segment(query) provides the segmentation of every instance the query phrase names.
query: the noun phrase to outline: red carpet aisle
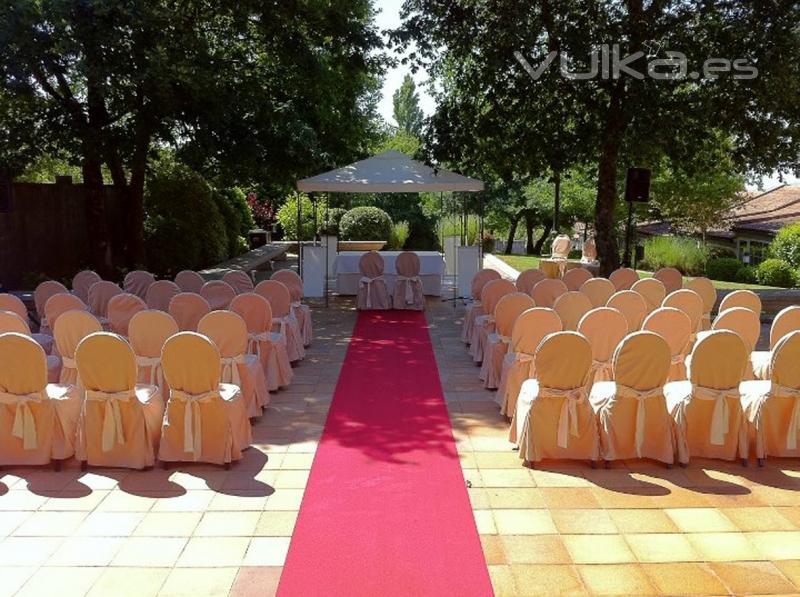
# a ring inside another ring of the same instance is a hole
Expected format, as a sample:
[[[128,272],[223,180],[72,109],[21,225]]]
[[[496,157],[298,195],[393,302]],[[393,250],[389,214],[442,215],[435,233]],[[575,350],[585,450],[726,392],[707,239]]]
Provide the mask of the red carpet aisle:
[[[457,454],[424,314],[417,312],[360,313],[312,469],[277,594],[284,597],[309,596],[479,596],[493,594]]]

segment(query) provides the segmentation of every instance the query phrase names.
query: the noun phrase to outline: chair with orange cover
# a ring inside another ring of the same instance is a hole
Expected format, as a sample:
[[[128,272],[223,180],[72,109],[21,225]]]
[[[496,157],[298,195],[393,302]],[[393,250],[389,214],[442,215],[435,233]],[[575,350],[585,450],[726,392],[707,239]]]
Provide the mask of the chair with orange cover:
[[[298,321],[292,314],[290,291],[286,285],[276,280],[266,280],[259,283],[255,289],[255,293],[267,299],[272,310],[273,324],[271,329],[285,338],[287,352],[290,362],[301,360],[306,356]]]
[[[122,293],[122,289],[117,285],[109,281],[101,281],[92,285],[89,290],[89,302],[88,304],[90,312],[97,317],[104,329],[108,329],[109,324],[108,319],[108,304],[112,297]]]
[[[462,328],[462,340],[466,345],[471,342],[474,323],[477,316],[483,314],[481,307],[480,300],[482,289],[489,281],[496,280],[501,278],[500,274],[495,270],[486,268],[477,272],[473,277],[471,284],[471,290],[472,302],[465,309],[464,318]]]
[[[199,294],[205,282],[204,278],[198,273],[192,270],[183,270],[175,276],[174,281],[183,293],[195,293]]]
[[[586,382],[592,360],[591,349],[586,338],[576,332],[560,332],[547,336],[538,347],[534,357],[537,378],[525,381],[520,391],[511,431],[510,439],[519,443],[519,457],[528,463],[535,463],[545,459],[586,459],[595,464],[599,458],[599,444],[595,415],[589,402]]]
[[[408,251],[402,251],[395,260],[396,280],[393,291],[392,304],[394,309],[415,310],[424,310],[424,297],[422,283],[420,276],[420,259],[415,253]]]
[[[514,322],[521,313],[535,306],[533,299],[527,294],[519,292],[504,295],[498,302],[494,312],[496,331],[490,334],[484,347],[484,356],[479,377],[484,383],[484,387],[488,389],[496,389],[499,385],[502,372],[503,360],[509,349]]]
[[[745,418],[750,430],[750,435],[754,440],[755,453],[761,466],[768,456],[798,458],[800,454],[798,447],[798,437],[800,433],[800,369],[797,365],[800,360],[800,331],[794,331],[782,337],[772,351],[770,367],[772,374],[771,380],[746,381],[740,384],[741,399]]]
[[[41,334],[52,335],[52,327],[47,320],[45,310],[45,306],[49,298],[54,295],[60,293],[67,293],[69,292],[65,286],[58,281],[48,280],[39,284],[34,291],[34,303],[37,316],[39,320],[39,331]]]
[[[97,318],[87,311],[73,310],[65,313],[59,317],[54,330],[54,338],[57,348],[62,360],[62,364],[59,383],[64,384],[70,384],[82,387],[75,358],[77,347],[83,339],[91,334],[102,331],[102,326]]]
[[[533,268],[522,271],[514,282],[518,291],[530,294],[533,288],[537,283],[546,278],[546,275],[539,268]],[[487,270],[491,272],[495,270]]]
[[[159,310],[143,310],[135,314],[129,322],[129,341],[135,354],[137,367],[137,382],[157,386],[161,391],[163,397],[168,395],[169,389],[164,380],[161,359],[161,351],[166,340],[179,332],[178,324],[169,314]]]
[[[212,311],[217,310],[227,309],[233,299],[236,295],[236,291],[231,286],[225,282],[220,280],[212,280],[205,283],[201,289],[200,294],[209,304]]]
[[[742,307],[750,309],[760,316],[762,309],[762,302],[758,294],[750,290],[736,290],[725,295],[720,302],[719,311],[734,307]]]
[[[691,335],[691,319],[682,311],[669,307],[661,307],[649,314],[643,323],[642,330],[653,332],[661,336],[668,344],[671,355],[671,365],[667,380],[668,382],[687,380],[684,360]]]
[[[641,331],[628,335],[620,344],[612,356],[614,380],[595,383],[592,387],[589,400],[596,414],[600,440],[601,458],[606,461],[645,458],[656,460],[671,466],[674,461],[674,449],[672,421],[664,396],[664,387],[670,366],[670,351],[666,341],[654,332]]]
[[[665,285],[659,280],[655,278],[643,278],[634,283],[631,290],[640,294],[645,300],[647,307],[647,312],[649,313],[659,308],[667,294]]]
[[[732,331],[738,334],[744,342],[748,353],[748,359],[742,379],[748,380],[755,379],[753,373],[749,357],[755,349],[759,339],[761,330],[761,323],[758,315],[751,310],[741,307],[733,307],[719,312],[712,325],[712,330],[727,330]],[[701,332],[698,336],[708,333],[709,332]]]
[[[28,322],[23,320],[16,312],[0,310],[0,334],[9,333],[17,333],[31,338],[35,340],[32,336]],[[47,375],[48,383],[58,383],[60,379],[61,365],[61,358],[56,355],[46,355]]]
[[[616,292],[616,288],[608,279],[602,278],[593,278],[588,280],[581,286],[580,291],[585,294],[590,301],[593,308],[604,307],[608,301]]]
[[[770,329],[770,351],[754,351],[751,355],[750,359],[755,379],[764,380],[770,379],[770,364],[772,357],[772,351],[780,340],[786,335],[792,332],[800,330],[800,306],[793,305],[784,308],[775,316]]]
[[[548,335],[562,330],[561,320],[552,309],[536,307],[525,311],[516,318],[512,330],[509,351],[504,357],[500,383],[494,400],[499,404],[502,414],[511,418],[516,410],[516,404],[520,389],[524,381],[535,376],[534,353],[544,337]]]
[[[64,313],[71,310],[88,310],[87,305],[82,302],[80,298],[70,293],[58,293],[51,296],[47,301],[45,305],[45,315],[52,331],[54,328],[59,317]]]
[[[80,392],[72,385],[48,384],[46,356],[40,345],[27,335],[12,332],[0,334],[0,435],[0,466],[37,465],[68,459],[74,454],[74,442],[81,405]]]
[[[748,356],[744,343],[738,335],[729,331],[722,330],[711,332],[697,341],[691,354],[687,381],[669,382],[663,389],[674,424],[678,461],[683,464],[688,463],[691,457],[717,458],[727,460],[739,458],[746,462],[748,447],[747,427],[744,423],[739,388]]]
[[[203,462],[226,465],[241,459],[243,450],[252,442],[252,432],[241,390],[236,385],[221,383],[220,353],[211,340],[195,332],[180,332],[167,340],[162,351],[162,364],[166,381],[170,388],[170,395],[166,408],[158,457],[163,463],[174,462]]]
[[[489,334],[495,331],[494,311],[499,300],[507,294],[516,293],[516,287],[510,281],[503,279],[489,281],[481,291],[481,308],[482,313],[475,318],[469,351],[475,363],[482,363],[484,356],[484,350]]]
[[[589,280],[593,278],[592,273],[588,270],[582,267],[578,267],[569,270],[563,275],[562,280],[570,291],[579,291],[582,285]]]
[[[84,270],[76,273],[72,280],[72,292],[86,304],[88,304],[88,293],[89,289],[93,284],[102,280],[102,278],[95,272],[91,270]]]
[[[609,307],[601,307],[588,311],[579,322],[577,331],[588,339],[592,352],[592,363],[587,383],[588,387],[597,382],[613,380],[612,357],[618,345],[628,334],[628,324],[626,319],[620,311]]]
[[[0,293],[0,311],[9,311],[18,315],[26,324],[30,330],[30,318],[27,308],[21,299],[14,295],[6,293]],[[52,355],[54,346],[51,327],[50,333],[46,334],[40,333],[30,333],[32,338],[41,345],[47,355]]]
[[[669,293],[662,303],[662,306],[676,308],[684,312],[689,318],[693,329],[686,349],[691,350],[697,338],[697,334],[700,330],[702,322],[704,307],[703,301],[699,294],[690,289],[683,289]]]
[[[187,292],[183,292],[173,297],[170,302],[168,311],[178,324],[180,331],[196,331],[200,319],[212,310],[207,300],[198,294]]]
[[[104,466],[144,469],[153,466],[159,441],[164,410],[164,402],[158,386],[137,383],[137,368],[134,351],[121,336],[107,332],[97,332],[86,337],[79,345],[76,352],[76,360],[80,378],[85,389],[85,398],[78,426],[76,449],[76,457],[83,465]]]
[[[717,292],[712,282],[708,278],[702,277],[691,279],[686,285],[686,288],[697,292],[703,300],[704,307],[704,311],[700,327],[701,330],[707,330],[711,328],[711,313],[717,301]]]
[[[610,274],[608,279],[615,287],[617,291],[630,290],[634,283],[638,281],[639,277],[636,271],[630,268],[621,268],[614,271]]]
[[[310,307],[302,302],[304,292],[303,288],[303,280],[294,270],[287,269],[277,271],[271,275],[270,279],[283,283],[289,290],[292,303],[292,313],[297,319],[304,346],[309,346],[313,340],[313,324]]]
[[[265,372],[268,391],[276,391],[280,388],[289,386],[293,378],[293,374],[286,347],[286,337],[278,332],[271,331],[273,318],[270,304],[264,297],[254,293],[246,293],[235,297],[230,306],[230,310],[240,316],[246,323],[248,335],[248,352],[258,357]]]
[[[246,324],[240,316],[230,311],[212,311],[201,320],[198,326],[198,332],[212,340],[220,352],[221,382],[240,386],[248,416],[252,418],[261,416],[263,409],[269,404],[270,398],[266,382],[264,369],[257,355],[247,353],[248,340]]]
[[[122,293],[111,298],[108,304],[108,318],[110,331],[127,338],[128,334],[129,323],[132,317],[137,313],[146,309],[147,307],[144,301],[136,295],[128,293]]]
[[[628,332],[639,331],[647,313],[647,305],[643,297],[637,292],[630,290],[622,290],[614,294],[608,301],[606,306],[616,309],[624,315],[628,323]]]
[[[553,308],[557,298],[569,291],[565,283],[559,279],[553,279],[547,278],[537,283],[531,292],[531,295],[538,307]]]
[[[683,277],[680,271],[672,267],[666,267],[658,270],[654,273],[653,278],[658,280],[663,283],[667,294],[683,288]]]
[[[144,301],[150,286],[155,283],[155,276],[150,272],[139,270],[135,270],[128,273],[124,278],[122,287],[125,292],[136,296]]]
[[[556,298],[553,308],[562,320],[562,326],[564,331],[575,331],[582,317],[592,309],[591,303],[586,295],[578,291],[570,291]]]
[[[164,312],[168,312],[170,301],[176,296],[181,293],[180,287],[174,282],[167,280],[159,280],[153,284],[148,288],[145,300],[148,309],[156,309]]]
[[[356,305],[358,310],[386,310],[391,308],[391,301],[384,276],[384,260],[377,251],[370,251],[363,254],[359,261],[359,269],[361,276],[357,293]]]
[[[222,281],[230,285],[234,290],[237,295],[249,292],[253,292],[254,288],[254,283],[250,276],[245,272],[241,270],[229,270],[223,276]]]

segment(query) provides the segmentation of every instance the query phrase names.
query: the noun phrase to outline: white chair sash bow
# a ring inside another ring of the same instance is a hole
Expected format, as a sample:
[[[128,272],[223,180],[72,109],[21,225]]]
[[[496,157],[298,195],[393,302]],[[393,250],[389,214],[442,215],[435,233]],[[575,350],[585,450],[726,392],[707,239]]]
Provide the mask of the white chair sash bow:
[[[222,367],[221,380],[224,383],[230,383],[239,387],[241,387],[241,377],[238,365],[246,363],[244,354],[240,354],[233,357],[223,357],[220,359]]]
[[[142,368],[149,367],[149,372],[148,381],[149,385],[156,386],[161,389],[163,386],[163,371],[160,357],[154,357],[136,356],[136,360],[137,366]]]
[[[748,412],[752,412],[755,416],[751,422],[758,428],[762,427],[760,418],[763,412],[764,405],[770,397],[777,398],[790,398],[794,400],[791,414],[789,420],[789,424],[787,432],[786,445],[787,450],[796,450],[798,443],[798,436],[800,433],[800,388],[793,388],[781,385],[771,382],[769,392],[760,393],[753,402],[752,406],[748,408]]]
[[[104,403],[104,410],[102,432],[102,448],[103,452],[107,452],[113,449],[115,443],[121,445],[125,443],[124,431],[121,412],[119,402],[126,402],[135,396],[135,390],[131,389],[118,392],[107,392],[96,390],[86,390],[86,401],[96,401]]]
[[[184,420],[184,452],[191,452],[195,460],[199,458],[202,446],[202,419],[199,404],[204,402],[208,402],[221,396],[218,389],[198,394],[193,394],[183,391],[172,389],[170,398],[185,403]],[[169,425],[169,421],[167,420],[164,424]]]
[[[589,380],[597,380],[598,374],[602,374],[601,376],[602,380],[611,379],[612,367],[611,361],[602,361],[593,359],[589,374]]]
[[[730,408],[727,402],[727,398],[734,398],[738,400],[740,395],[738,388],[718,389],[708,388],[692,384],[691,396],[701,400],[709,400],[715,402],[711,420],[710,435],[710,444],[719,446],[724,445],[726,436],[730,427]],[[675,420],[681,424],[685,419],[685,413],[688,403],[688,395],[679,405]]]
[[[16,437],[22,441],[24,450],[32,450],[38,448],[38,437],[35,420],[30,407],[30,402],[40,402],[48,399],[45,389],[38,392],[23,394],[16,394],[0,391],[0,404],[16,405],[15,413],[12,428],[12,436]]]
[[[419,275],[406,277],[398,274],[396,277],[397,282],[401,281],[405,282],[404,299],[406,304],[410,305],[414,303],[414,286],[422,283],[421,279]]]
[[[563,398],[558,424],[557,439],[557,446],[565,450],[568,446],[570,436],[575,437],[579,437],[577,409],[577,405],[583,402],[586,398],[586,389],[582,387],[570,389],[559,389],[542,386],[539,386],[537,399],[550,398]]]
[[[663,389],[661,386],[648,390],[640,390],[624,385],[616,384],[616,396],[628,398],[633,398],[637,400],[635,430],[635,444],[637,457],[642,458],[641,451],[644,439],[645,425],[645,412],[644,401],[648,399],[663,396]],[[601,422],[606,430],[610,432],[610,427],[608,424],[609,412],[606,408],[601,411]]]
[[[255,354],[260,357],[261,355],[261,343],[270,341],[270,331],[265,331],[263,332],[256,332],[248,333],[248,352],[251,354]]]
[[[384,280],[383,275],[372,278],[366,276],[362,276],[359,283],[366,286],[366,308],[371,310],[372,306],[372,285],[375,281],[380,280]]]

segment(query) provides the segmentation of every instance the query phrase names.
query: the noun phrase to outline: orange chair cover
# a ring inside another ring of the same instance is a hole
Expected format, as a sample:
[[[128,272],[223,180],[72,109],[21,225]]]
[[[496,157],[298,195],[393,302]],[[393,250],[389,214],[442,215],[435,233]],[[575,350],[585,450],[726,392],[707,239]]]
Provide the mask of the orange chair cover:
[[[50,334],[52,329],[47,320],[45,312],[45,306],[49,298],[54,295],[60,293],[69,293],[64,285],[57,281],[49,280],[38,285],[34,292],[34,302],[37,315],[39,319],[39,332],[43,334]]]
[[[225,273],[222,280],[233,288],[237,295],[254,291],[254,283],[250,276],[245,272],[241,270],[232,270]]]
[[[272,310],[273,321],[272,330],[277,332],[285,338],[288,357],[291,362],[301,360],[306,356],[298,322],[292,312],[290,291],[286,285],[276,280],[266,280],[259,283],[255,289],[255,293],[260,295],[268,301]]]
[[[708,278],[701,277],[690,280],[685,287],[696,292],[702,297],[704,308],[703,317],[701,321],[701,330],[707,330],[711,328],[711,313],[717,301],[717,292],[712,282]]]
[[[587,296],[577,291],[570,291],[556,298],[553,308],[562,320],[562,326],[564,331],[573,331],[577,330],[578,324],[583,316],[593,308]]]
[[[760,297],[754,292],[750,290],[736,290],[724,296],[720,302],[719,311],[735,307],[742,307],[750,309],[760,316],[762,309],[762,303]]]
[[[85,389],[85,399],[79,422],[76,446],[76,458],[91,465],[141,469],[153,466],[159,441],[164,409],[164,404],[159,388],[153,385],[137,384],[137,367],[133,349],[121,336],[107,332],[97,332],[86,337],[77,347],[76,358],[79,374]]]
[[[270,398],[266,383],[264,368],[256,355],[247,354],[248,337],[246,324],[240,316],[230,311],[212,311],[201,320],[198,326],[198,333],[208,337],[220,351],[221,381],[238,386],[241,390],[247,412],[249,417],[259,417],[262,413],[262,409],[268,405]]]
[[[700,329],[704,308],[704,304],[700,295],[692,290],[686,289],[682,289],[671,293],[663,300],[662,307],[671,307],[679,309],[688,315],[690,319],[692,327],[692,335],[696,334]],[[694,336],[689,341],[693,342]]]
[[[683,288],[683,277],[680,271],[675,268],[669,267],[658,269],[654,274],[653,277],[663,283],[667,294]]]
[[[12,332],[0,334],[0,434],[0,466],[31,465],[47,464],[52,460],[64,460],[74,455],[74,439],[81,406],[80,393],[71,385],[47,384],[46,356],[40,345],[27,335]]]
[[[200,295],[209,303],[211,310],[227,309],[233,299],[237,294],[233,287],[221,280],[212,280],[204,284],[200,291]]]
[[[530,294],[535,284],[545,279],[546,275],[538,268],[533,268],[522,271],[515,282],[518,291]],[[487,271],[495,271],[493,270],[484,270]]]
[[[71,310],[87,310],[88,308],[82,300],[73,294],[67,293],[59,293],[50,297],[45,304],[45,315],[51,329],[53,329],[59,317],[64,313]]]
[[[682,311],[669,307],[660,307],[647,316],[641,329],[660,335],[667,343],[670,350],[671,365],[667,381],[681,381],[687,379],[684,359],[692,332],[690,318]]]
[[[220,383],[220,353],[208,338],[193,332],[181,332],[167,341],[162,352],[162,361],[165,378],[171,389],[165,413],[158,459],[165,461],[190,461],[223,464],[241,459],[242,452],[252,441],[252,432],[244,403],[239,388],[233,385]]]
[[[231,303],[230,310],[242,317],[247,327],[248,337],[248,353],[257,355],[265,371],[268,391],[276,391],[282,387],[288,387],[292,381],[293,373],[287,351],[285,335],[271,331],[273,318],[270,304],[264,297],[254,293],[245,293],[236,297]]]
[[[645,300],[647,307],[647,312],[649,313],[659,308],[666,296],[667,292],[665,285],[659,280],[655,278],[643,278],[634,283],[631,290],[640,294]]]
[[[670,351],[666,341],[654,332],[641,331],[628,335],[617,348],[613,357],[613,381],[605,381],[594,384],[590,396],[590,402],[596,414],[600,440],[601,457],[606,461],[639,458],[649,458],[670,464],[674,463],[674,450],[672,420],[667,407],[663,389],[670,366]]]
[[[207,300],[198,294],[187,292],[182,292],[174,297],[170,302],[169,307],[169,313],[176,321],[181,331],[196,331],[198,324],[201,318],[212,310]]]
[[[560,317],[551,309],[537,307],[525,311],[516,319],[512,328],[511,340],[509,351],[504,357],[500,383],[495,400],[500,405],[502,414],[510,418],[514,414],[520,389],[523,383],[527,379],[535,377],[535,365],[533,357],[536,350],[543,339],[548,335],[562,330]]]
[[[754,351],[750,358],[754,376],[756,379],[763,380],[770,379],[770,364],[772,356],[771,352],[782,338],[786,335],[794,331],[800,330],[800,306],[793,305],[782,309],[775,317],[770,329],[770,351]]]
[[[90,310],[100,321],[103,326],[107,328],[108,322],[108,303],[112,297],[122,293],[122,289],[114,283],[107,281],[101,281],[92,285],[89,290],[89,301],[88,305]]]
[[[602,278],[592,278],[581,285],[580,292],[584,293],[590,301],[593,308],[604,307],[616,291],[615,287],[608,279]]]
[[[174,280],[182,292],[190,292],[199,294],[205,282],[202,276],[196,272],[191,270],[183,270],[177,274]]]
[[[638,293],[631,290],[622,290],[614,294],[608,301],[606,306],[619,310],[625,317],[628,323],[628,332],[639,331],[647,313],[647,305],[643,297]]]
[[[161,359],[161,351],[167,339],[179,332],[178,323],[168,314],[159,310],[143,310],[135,314],[129,322],[129,341],[136,357],[137,369],[137,382],[157,386],[161,391],[162,396],[168,396],[169,389],[164,380]]]
[[[500,382],[504,358],[509,349],[514,322],[521,313],[535,306],[533,299],[527,293],[515,292],[503,296],[498,302],[494,312],[496,332],[489,334],[484,351],[484,356],[479,377],[484,381],[484,386],[488,389],[496,389]]]
[[[538,347],[534,357],[537,378],[525,381],[521,388],[511,428],[510,440],[519,442],[519,457],[528,462],[538,462],[545,458],[560,459],[585,459],[596,461],[599,457],[599,445],[596,420],[588,398],[586,383],[592,360],[591,349],[587,340],[576,332],[560,332],[547,336]]]
[[[424,310],[424,297],[422,283],[420,276],[420,259],[414,252],[405,251],[399,254],[395,262],[396,276],[392,300],[393,308],[409,310]]]
[[[112,297],[108,304],[108,315],[110,331],[125,337],[128,336],[129,323],[132,317],[137,313],[146,309],[147,307],[144,301],[136,295],[127,293],[123,293]]]
[[[569,291],[566,285],[561,279],[550,279],[548,278],[537,283],[531,292],[531,294],[537,306],[551,308],[553,307],[557,298]]]
[[[128,273],[125,277],[123,283],[123,290],[127,293],[133,294],[143,300],[145,300],[149,287],[155,283],[155,276],[150,272],[139,270],[135,270]]]
[[[72,284],[72,292],[86,304],[88,304],[88,295],[89,289],[93,284],[102,280],[102,278],[95,272],[91,270],[84,270],[79,272],[73,277]]]
[[[160,280],[151,285],[148,289],[145,299],[146,304],[148,309],[154,309],[166,312],[169,310],[169,304],[174,297],[181,293],[180,287],[174,282],[167,280]]]
[[[578,332],[587,338],[590,344],[592,352],[592,362],[588,382],[589,387],[596,382],[613,380],[612,357],[616,348],[628,333],[628,324],[626,319],[620,311],[607,307],[600,307],[587,312],[580,321],[577,328]]]
[[[273,273],[270,279],[283,283],[289,289],[292,302],[292,312],[297,319],[303,341],[303,346],[309,346],[313,340],[313,324],[310,307],[302,303],[303,293],[303,283],[302,279],[295,271],[288,269],[284,269]]]
[[[621,268],[614,271],[610,274],[608,279],[613,284],[617,291],[630,290],[634,283],[640,279],[636,271],[630,268]]]
[[[54,340],[62,360],[62,366],[60,376],[60,383],[83,387],[79,378],[75,355],[77,347],[84,338],[96,332],[102,331],[102,326],[97,318],[87,311],[72,310],[65,313],[59,317],[54,332]]]
[[[483,351],[489,334],[495,331],[494,311],[498,302],[503,296],[516,292],[516,286],[506,279],[499,279],[488,282],[481,291],[481,314],[476,317],[473,326],[473,336],[470,343],[470,353],[476,363],[481,363],[484,357]]]
[[[570,291],[579,291],[584,283],[593,278],[592,273],[588,270],[582,267],[578,267],[569,270],[563,275],[562,280]]]
[[[462,341],[467,344],[471,342],[474,323],[475,318],[483,313],[480,304],[480,298],[483,287],[490,281],[502,278],[497,270],[489,269],[481,269],[473,277],[471,284],[471,291],[473,302],[466,307],[462,329]]]
[[[728,460],[747,457],[748,446],[747,427],[743,423],[739,387],[747,360],[747,352],[743,342],[736,333],[722,330],[710,332],[698,341],[692,351],[688,374],[690,380],[667,383],[664,392],[670,412],[673,416],[678,460],[686,464],[691,457],[718,458]]]
[[[391,308],[391,303],[384,277],[384,263],[382,257],[375,251],[368,251],[359,259],[359,269],[362,276],[360,280],[357,296],[357,310],[385,310]]]

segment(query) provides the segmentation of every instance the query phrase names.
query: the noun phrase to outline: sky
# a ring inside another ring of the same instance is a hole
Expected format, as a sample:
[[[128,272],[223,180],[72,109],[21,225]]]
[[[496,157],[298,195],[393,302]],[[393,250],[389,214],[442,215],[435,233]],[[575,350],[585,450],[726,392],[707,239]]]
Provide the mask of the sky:
[[[411,73],[415,81],[420,98],[420,105],[425,115],[431,115],[435,109],[435,102],[425,90],[427,75],[422,71],[412,74],[409,67],[405,65],[399,65],[386,73],[383,84],[382,97],[379,106],[379,112],[386,121],[392,124],[396,124],[393,118],[392,95],[400,86],[405,75]],[[373,4],[378,12],[376,16],[376,23],[379,30],[384,30],[398,27],[401,23],[399,12],[404,0],[373,0]],[[748,190],[755,190],[759,189],[768,190],[780,185],[778,174],[763,179],[760,185],[748,185]],[[785,177],[785,182],[792,184],[800,184],[800,178],[789,175]]]

